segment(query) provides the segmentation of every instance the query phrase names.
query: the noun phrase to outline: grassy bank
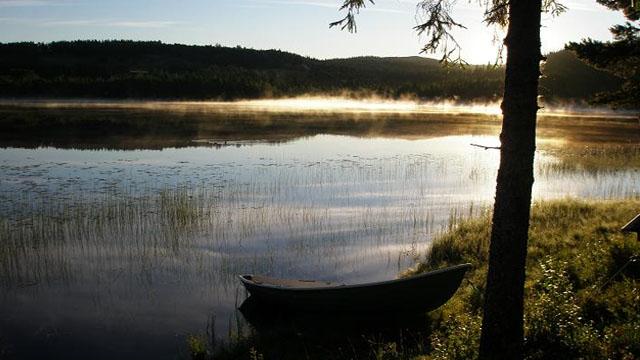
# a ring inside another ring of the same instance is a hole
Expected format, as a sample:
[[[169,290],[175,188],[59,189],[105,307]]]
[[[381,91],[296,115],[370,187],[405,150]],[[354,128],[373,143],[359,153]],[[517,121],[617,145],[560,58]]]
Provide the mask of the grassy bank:
[[[640,210],[640,202],[636,200],[603,202],[589,202],[572,200],[536,203],[532,211],[525,297],[525,320],[526,354],[528,359],[637,359],[640,355],[640,263],[632,263],[623,268],[631,256],[640,254],[640,243],[633,236],[620,233],[619,228]],[[425,261],[417,266],[412,272],[421,272],[457,263],[470,262],[476,266],[468,275],[468,280],[451,301],[431,315],[432,320],[430,341],[431,349],[424,359],[475,359],[478,350],[483,298],[488,258],[488,241],[490,234],[490,214],[461,222],[456,228],[437,239]]]
[[[525,309],[526,359],[636,359],[640,357],[640,263],[632,263],[625,266],[632,255],[640,253],[640,243],[631,235],[622,234],[618,229],[640,210],[640,200],[590,202],[567,199],[533,204],[527,271]],[[287,339],[285,348],[293,352],[302,342],[304,351],[298,354],[300,358],[401,359],[473,359],[477,357],[479,342],[484,288],[488,259],[488,242],[491,226],[490,213],[482,216],[461,221],[435,240],[431,251],[423,261],[405,275],[466,262],[474,265],[457,294],[444,306],[428,315],[418,331],[411,334],[404,332],[399,339],[382,341],[368,334],[360,334],[362,344],[358,346],[350,340],[350,351],[331,350],[322,340],[298,334]],[[215,358],[271,358],[275,347],[282,351],[282,345],[274,345],[261,339],[278,329],[270,328],[264,334],[259,331],[238,338],[236,342],[213,349],[191,337],[189,343],[193,358],[208,358],[207,353]]]

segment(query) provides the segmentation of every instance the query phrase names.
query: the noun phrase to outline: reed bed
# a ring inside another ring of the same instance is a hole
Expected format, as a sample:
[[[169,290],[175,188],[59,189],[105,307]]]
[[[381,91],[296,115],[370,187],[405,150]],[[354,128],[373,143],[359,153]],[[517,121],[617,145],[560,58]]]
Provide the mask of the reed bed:
[[[585,143],[569,143],[562,146],[548,146],[543,148],[543,154],[553,156],[554,161],[540,163],[538,169],[541,171],[565,172],[588,171],[592,173],[618,171],[626,169],[640,169],[640,146],[636,143],[628,143],[624,144],[616,143],[611,144]]]
[[[132,326],[140,320],[136,314],[152,302],[160,318],[186,322],[186,315],[168,308],[171,303],[215,312],[222,321],[216,323],[218,334],[225,338],[228,328],[223,319],[232,318],[237,301],[242,298],[235,275],[242,273],[263,273],[277,276],[322,279],[350,283],[390,279],[428,254],[433,239],[485,213],[493,200],[499,152],[468,149],[472,137],[462,136],[433,140],[356,139],[349,137],[321,136],[285,144],[215,149],[199,148],[176,149],[159,152],[78,152],[46,148],[30,151],[13,149],[12,155],[26,159],[17,165],[0,158],[0,200],[0,286],[10,304],[47,308],[49,296],[108,314],[122,314],[116,303],[127,303],[132,317],[124,322]],[[537,200],[569,197],[638,199],[639,182],[635,170],[630,167],[595,170],[584,167],[554,167],[562,159],[543,149],[537,158],[535,196]],[[67,163],[26,158],[35,156],[76,159]]]
[[[443,230],[450,230],[462,219],[476,216],[484,211],[492,199],[497,154],[456,149],[446,152],[367,157],[356,154],[314,161],[292,158],[278,162],[264,157],[248,171],[238,164],[219,165],[212,174],[213,181],[139,188],[111,186],[94,191],[86,184],[71,184],[65,192],[31,191],[12,193],[0,212],[1,270],[0,280],[7,286],[21,286],[58,280],[89,279],[102,273],[148,274],[138,278],[148,282],[149,274],[163,274],[177,278],[206,279],[209,284],[233,286],[233,274],[244,272],[266,272],[275,275],[295,274],[345,280],[348,272],[353,280],[389,276],[409,265],[429,248],[429,239]],[[566,159],[545,152],[538,157],[535,198],[555,198],[570,195],[591,198],[637,198],[639,185],[635,171],[624,168],[594,170],[556,165]],[[370,264],[383,262],[385,268],[369,276]],[[13,171],[47,173],[43,166]],[[633,157],[636,150],[621,149],[620,158]],[[598,150],[587,154],[602,154]],[[195,172],[207,170],[196,167]]]

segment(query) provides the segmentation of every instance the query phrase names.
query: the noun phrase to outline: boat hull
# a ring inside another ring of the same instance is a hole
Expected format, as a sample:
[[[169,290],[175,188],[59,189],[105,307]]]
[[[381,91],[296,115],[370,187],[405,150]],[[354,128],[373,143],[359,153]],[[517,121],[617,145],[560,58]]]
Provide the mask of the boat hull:
[[[249,293],[256,301],[285,309],[313,310],[322,311],[364,311],[396,309],[402,311],[428,311],[438,308],[450,299],[459,287],[467,270],[471,267],[468,263],[401,279],[367,284],[314,287],[291,287],[257,283],[251,280],[250,274],[239,277]]]

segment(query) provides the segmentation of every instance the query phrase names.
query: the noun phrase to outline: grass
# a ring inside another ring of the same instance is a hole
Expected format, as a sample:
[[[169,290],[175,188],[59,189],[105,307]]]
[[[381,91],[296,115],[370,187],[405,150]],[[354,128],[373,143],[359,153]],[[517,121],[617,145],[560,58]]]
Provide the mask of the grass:
[[[590,202],[566,199],[537,203],[533,206],[527,264],[527,277],[525,293],[525,345],[527,359],[634,359],[640,357],[640,289],[639,285],[640,265],[633,263],[618,273],[632,255],[640,254],[640,244],[633,235],[622,234],[618,229],[640,210],[640,200]],[[477,356],[479,342],[482,307],[488,255],[488,241],[490,230],[490,214],[481,217],[462,221],[454,230],[443,235],[434,242],[431,252],[411,273],[417,273],[444,266],[468,261],[476,266],[468,275],[468,281],[451,301],[430,315],[433,321],[430,332],[431,351],[423,359],[471,359]]]
[[[30,191],[12,193],[0,222],[0,286],[21,289],[40,283],[93,283],[102,290],[102,279],[135,287],[148,284],[158,274],[192,288],[207,286],[222,293],[237,284],[233,274],[241,272],[269,272],[275,275],[306,269],[311,273],[338,274],[375,259],[377,266],[400,269],[419,259],[427,247],[425,240],[446,224],[448,209],[450,230],[439,238],[426,261],[416,271],[468,261],[478,265],[456,299],[431,316],[429,346],[416,347],[371,338],[363,358],[409,358],[422,352],[436,358],[471,358],[477,349],[489,223],[488,215],[473,218],[489,200],[477,199],[485,184],[493,184],[496,152],[464,151],[472,154],[469,169],[457,170],[462,161],[452,161],[434,148],[434,156],[333,159],[320,163],[291,164],[262,170],[246,184],[231,171],[227,183],[169,188],[163,191],[124,190],[123,194],[83,194],[68,188],[63,197],[38,197]],[[559,353],[569,345],[586,349],[592,344],[607,354],[620,354],[618,347],[636,353],[638,321],[622,321],[639,312],[621,297],[636,281],[625,273],[591,297],[587,296],[638,250],[632,241],[620,242],[619,223],[638,210],[637,199],[618,203],[583,203],[570,200],[535,205],[529,267],[528,300],[536,310],[528,314],[529,345],[545,342],[549,334],[562,333],[568,340],[557,346]],[[86,148],[162,148],[166,146],[193,146],[192,139],[246,139],[280,141],[321,133],[377,137],[423,138],[450,134],[462,127],[470,134],[496,134],[496,120],[428,115],[416,119],[400,115],[368,116],[274,114],[269,116],[242,114],[220,118],[217,114],[143,112],[107,111],[85,115],[75,110],[44,111],[0,109],[0,128],[12,129],[10,138],[0,136],[0,146],[38,146],[85,147],[79,139],[89,138]],[[557,137],[557,129],[566,127],[567,142],[576,146],[548,151],[551,159],[538,159],[537,185],[552,184],[550,195],[570,192],[590,198],[638,198],[635,174],[640,167],[636,123],[565,119],[569,125],[543,122],[541,132]],[[582,144],[598,138],[615,124],[611,142]],[[566,315],[559,327],[552,327],[546,319],[558,312]],[[468,189],[470,197],[460,201],[458,189]],[[201,353],[205,348],[193,337],[194,352]],[[581,227],[588,220],[606,230]],[[443,202],[431,195],[452,192]],[[251,342],[246,348],[259,355],[259,349]],[[452,180],[451,188],[438,188],[445,180]],[[607,237],[606,242],[592,239],[595,233]],[[554,288],[571,288],[567,294],[554,292]],[[585,322],[584,308],[594,315]],[[600,126],[585,133],[594,122]],[[469,201],[478,201],[468,212]],[[122,137],[133,139],[123,145]],[[610,236],[618,246],[609,245]],[[569,134],[582,134],[574,140]]]
[[[86,271],[97,272],[125,264],[106,264],[111,248],[121,258],[129,259],[132,265],[126,272],[140,275],[159,266],[166,258],[183,259],[197,267],[210,268],[212,263],[194,258],[192,238],[208,234],[220,247],[253,237],[266,223],[292,234],[309,239],[309,227],[328,230],[336,226],[328,223],[328,214],[297,210],[288,206],[247,209],[238,214],[233,208],[242,208],[242,192],[256,193],[254,188],[220,193],[215,190],[166,189],[157,195],[134,199],[129,196],[104,195],[93,203],[69,201],[31,213],[17,223],[4,219],[0,222],[0,234],[5,245],[0,250],[0,269],[5,285],[27,286],[33,283],[75,278],[79,275],[72,262],[75,257],[102,253]],[[529,249],[527,292],[527,349],[529,358],[598,358],[627,359],[638,354],[640,319],[638,305],[638,266],[630,266],[612,280],[608,281],[627,261],[631,255],[640,253],[640,246],[633,237],[619,233],[618,229],[640,208],[640,200],[594,202],[565,199],[536,203],[533,208]],[[468,211],[452,211],[449,215],[450,227],[435,240],[428,256],[410,272],[419,272],[469,261],[476,266],[454,299],[430,316],[422,330],[421,341],[379,339],[370,334],[357,346],[331,350],[331,357],[402,359],[422,356],[428,359],[468,359],[477,354],[490,229],[490,214],[475,208]],[[281,338],[240,334],[224,346],[207,347],[199,336],[189,337],[189,347],[195,358],[213,354],[220,358],[270,358],[262,346],[269,343],[282,343]],[[375,223],[381,214],[372,211],[353,221],[361,221],[358,232],[369,231],[366,224]],[[401,227],[383,231],[401,234],[408,230]],[[236,265],[230,263],[226,273],[237,272]],[[292,251],[306,253],[304,243]],[[434,220],[416,225],[422,229]],[[299,340],[295,333],[289,345]],[[414,219],[412,211],[402,215]],[[318,255],[309,250],[309,256]],[[220,208],[221,201],[228,205]]]
[[[525,302],[526,359],[637,359],[640,355],[640,265],[632,263],[619,272],[633,254],[640,254],[640,244],[633,235],[623,234],[618,229],[640,209],[639,200],[591,201],[565,199],[535,203],[532,210]],[[478,353],[484,289],[488,256],[488,242],[491,225],[490,213],[470,218],[455,218],[456,224],[436,239],[429,254],[404,276],[468,261],[474,265],[456,296],[441,308],[429,314],[418,330],[412,334],[405,333],[396,339],[378,339],[373,331],[360,334],[359,343],[350,339],[351,348],[344,353],[334,341],[330,346],[320,338],[302,338],[298,332],[285,340],[276,328],[246,334],[216,350],[190,340],[189,347],[212,358],[269,359],[273,353],[273,341],[286,344],[287,349],[294,352],[304,343],[303,349],[291,358],[408,359],[475,359]],[[337,334],[343,329],[332,329]],[[264,341],[270,335],[272,341]]]
[[[106,269],[122,267],[126,262],[119,259],[128,259],[133,271],[139,273],[144,264],[155,263],[165,256],[179,256],[189,244],[190,236],[207,221],[214,221],[217,203],[216,194],[204,189],[192,190],[185,188],[165,189],[156,195],[142,196],[125,196],[113,193],[101,194],[90,200],[84,195],[58,202],[51,201],[49,206],[39,206],[35,212],[28,204],[15,203],[11,211],[12,217],[0,217],[0,285],[20,287],[58,279],[70,280],[79,276],[78,268],[74,264],[78,259],[94,257],[81,272],[86,276],[88,268],[98,273]]]
[[[576,143],[568,146],[556,147],[551,146],[544,149],[546,154],[556,157],[557,161],[551,162],[545,162],[542,167],[538,167],[540,171],[549,170],[560,172],[569,172],[579,170],[584,170],[592,172],[611,171],[623,169],[640,169],[640,146],[638,143],[618,144],[580,144]],[[551,169],[544,169],[547,167]]]
[[[344,274],[334,268],[352,267],[351,263],[375,260],[383,263],[387,256],[390,277],[395,271],[414,263],[413,258],[427,247],[424,237],[436,232],[447,220],[447,211],[469,207],[466,203],[452,197],[443,199],[429,195],[438,193],[428,185],[436,182],[449,170],[440,168],[441,162],[423,156],[339,161],[338,166],[331,162],[272,167],[262,166],[250,172],[251,178],[243,180],[245,172],[226,165],[202,175],[214,177],[210,182],[178,184],[147,184],[128,188],[118,184],[114,175],[103,175],[117,185],[90,191],[94,184],[81,182],[63,187],[57,179],[52,183],[54,190],[40,187],[33,192],[26,184],[10,194],[0,209],[0,285],[21,286],[43,283],[50,279],[74,280],[82,277],[89,281],[108,272],[123,269],[127,279],[162,269],[170,270],[178,277],[193,273],[207,277],[207,285],[235,285],[237,280],[233,274],[248,272],[273,272],[306,267],[307,271]],[[54,166],[47,164],[47,170],[4,167],[1,171],[22,176],[46,177]],[[473,214],[482,206],[482,202],[464,214]],[[227,173],[222,180],[215,178],[221,171]],[[305,258],[305,266],[301,266],[300,258]],[[460,210],[453,216],[464,216]],[[117,275],[121,284],[126,279]],[[163,169],[158,176],[166,176]],[[407,174],[398,179],[398,173]]]

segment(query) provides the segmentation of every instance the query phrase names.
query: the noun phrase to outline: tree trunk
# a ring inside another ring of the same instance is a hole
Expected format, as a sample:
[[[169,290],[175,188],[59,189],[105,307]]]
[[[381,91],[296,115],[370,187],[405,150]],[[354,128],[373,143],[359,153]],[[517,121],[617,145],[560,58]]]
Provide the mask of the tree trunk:
[[[498,173],[491,239],[489,265],[483,317],[480,351],[480,359],[523,359],[523,305],[525,270],[533,177],[533,167],[535,148],[538,83],[541,57],[540,46],[541,0],[510,0],[509,5],[509,23],[505,44],[508,50],[507,57],[504,95],[502,104],[503,120],[501,138],[501,161]]]

